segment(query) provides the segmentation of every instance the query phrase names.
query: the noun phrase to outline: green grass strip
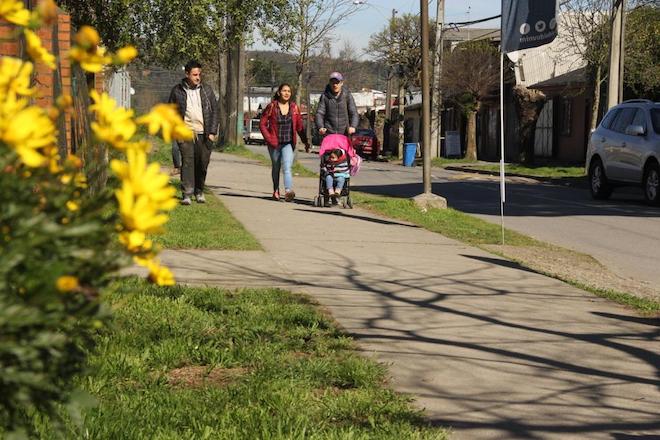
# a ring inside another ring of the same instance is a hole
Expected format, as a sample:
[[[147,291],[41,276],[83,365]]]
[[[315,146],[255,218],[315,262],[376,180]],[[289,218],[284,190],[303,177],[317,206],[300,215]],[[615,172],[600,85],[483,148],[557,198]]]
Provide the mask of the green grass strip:
[[[225,153],[231,154],[257,161],[261,164],[266,166],[270,166],[271,162],[268,156],[267,148],[265,145],[263,154],[253,152],[243,145],[227,145],[222,151]],[[311,171],[306,168],[296,160],[295,160],[292,166],[292,173],[297,176],[306,177],[318,177],[318,173]]]
[[[165,226],[165,234],[153,236],[154,242],[166,248],[173,249],[203,249],[226,250],[261,250],[262,248],[258,242],[232,215],[217,196],[207,190],[205,193],[206,203],[198,204],[193,199],[193,204],[189,206],[178,205],[170,214],[170,220]]]
[[[386,216],[410,222],[429,230],[472,245],[501,244],[502,234],[500,226],[485,221],[450,208],[444,210],[436,209],[431,209],[423,213],[410,199],[371,195],[358,192],[352,192],[352,196],[356,204]],[[511,230],[505,229],[505,239],[507,244],[519,246],[539,246],[541,243],[529,237]]]
[[[352,340],[303,296],[276,289],[247,289],[239,291],[178,286],[161,289],[132,278],[119,282],[105,298],[113,308],[113,323],[98,334],[99,348],[90,361],[91,375],[81,379],[81,386],[98,399],[100,405],[84,414],[83,425],[79,430],[70,423],[72,438],[127,440],[140,439],[385,439],[446,439],[445,429],[430,426],[412,405],[409,398],[395,393],[387,387],[386,367],[355,353]],[[38,438],[54,438],[44,425]]]
[[[557,179],[566,178],[577,178],[586,176],[584,167],[565,167],[559,166],[555,167],[547,166],[530,167],[517,164],[505,164],[505,172],[525,176]],[[478,170],[482,170],[499,173],[499,165],[470,165],[470,167]]]

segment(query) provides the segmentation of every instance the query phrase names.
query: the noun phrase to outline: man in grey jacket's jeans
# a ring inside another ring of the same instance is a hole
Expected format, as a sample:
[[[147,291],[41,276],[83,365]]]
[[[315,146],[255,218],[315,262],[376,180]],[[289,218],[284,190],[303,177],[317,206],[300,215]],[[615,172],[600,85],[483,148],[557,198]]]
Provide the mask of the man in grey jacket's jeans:
[[[338,72],[331,72],[329,82],[320,98],[316,114],[316,124],[321,135],[332,134],[340,134],[351,135],[354,133],[359,121],[359,117],[354,99],[348,89],[343,87],[344,82],[344,78],[342,74]]]
[[[178,143],[181,157],[181,173],[182,205],[190,205],[193,194],[198,203],[205,203],[205,198],[203,192],[213,144],[217,138],[218,128],[218,119],[217,102],[213,90],[201,82],[201,64],[192,59],[185,67],[186,77],[178,84],[173,87],[168,102],[176,104],[177,110],[188,128],[192,130],[195,135],[193,140]]]

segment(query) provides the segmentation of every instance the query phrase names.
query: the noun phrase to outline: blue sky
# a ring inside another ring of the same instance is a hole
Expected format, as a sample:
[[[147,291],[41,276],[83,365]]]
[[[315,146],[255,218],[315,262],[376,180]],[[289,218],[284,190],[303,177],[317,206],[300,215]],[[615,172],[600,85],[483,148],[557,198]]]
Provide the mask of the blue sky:
[[[334,48],[335,52],[343,46],[343,41],[348,41],[361,52],[367,46],[370,35],[378,32],[383,29],[392,13],[392,9],[396,9],[399,14],[408,13],[419,14],[420,6],[420,0],[367,0],[361,11],[350,17],[345,24],[334,31],[334,38],[337,43]],[[459,22],[478,19],[500,14],[501,10],[501,2],[497,0],[445,0],[445,22]],[[430,0],[429,7],[430,16],[434,17],[436,10],[436,0]],[[492,21],[477,25],[479,27],[499,27],[499,21]],[[259,43],[254,46],[255,50],[264,48],[263,44]]]

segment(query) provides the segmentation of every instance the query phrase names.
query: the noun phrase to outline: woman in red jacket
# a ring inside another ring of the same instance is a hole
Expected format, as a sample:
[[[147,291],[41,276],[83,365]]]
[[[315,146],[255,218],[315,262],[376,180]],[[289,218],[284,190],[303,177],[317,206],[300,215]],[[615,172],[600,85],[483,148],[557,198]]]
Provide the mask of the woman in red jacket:
[[[280,171],[283,167],[285,194],[285,201],[292,201],[295,196],[292,186],[292,174],[291,170],[294,158],[294,152],[297,139],[296,134],[300,135],[307,152],[310,147],[306,135],[301,114],[295,102],[291,101],[292,89],[289,84],[283,83],[279,87],[272,101],[263,112],[260,121],[260,130],[267,144],[272,164],[273,200],[280,200],[279,183]]]

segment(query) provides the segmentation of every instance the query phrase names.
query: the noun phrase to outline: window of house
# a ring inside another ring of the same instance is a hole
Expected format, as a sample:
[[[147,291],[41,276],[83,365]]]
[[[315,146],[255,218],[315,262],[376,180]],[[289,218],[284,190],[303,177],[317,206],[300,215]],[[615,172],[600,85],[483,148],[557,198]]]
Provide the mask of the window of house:
[[[564,136],[571,136],[571,123],[572,101],[569,99],[561,99],[560,116],[560,134]]]

